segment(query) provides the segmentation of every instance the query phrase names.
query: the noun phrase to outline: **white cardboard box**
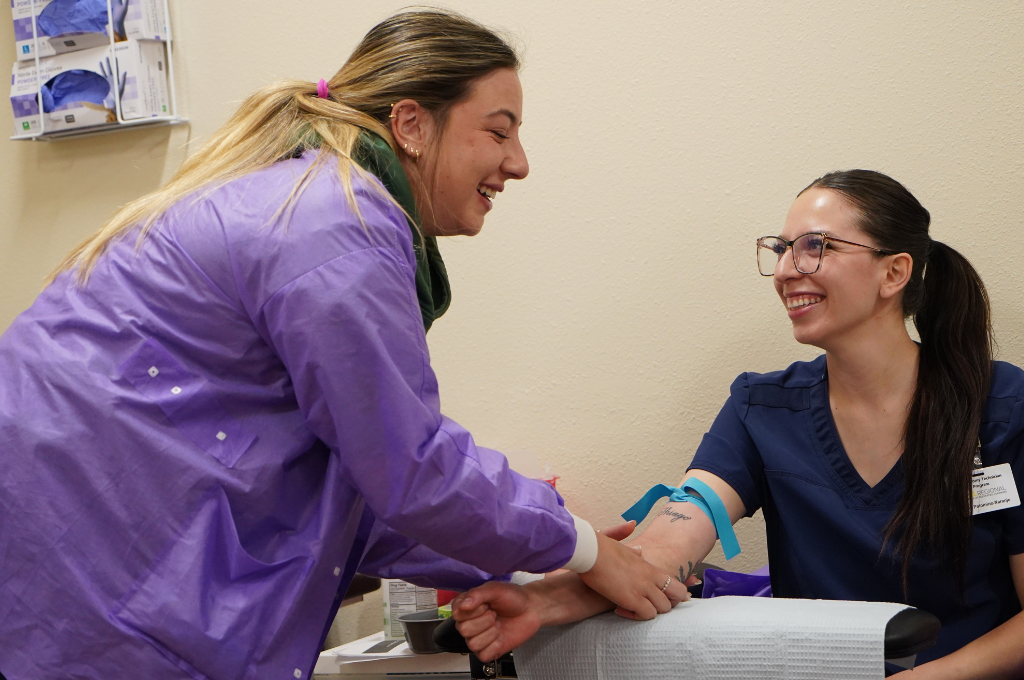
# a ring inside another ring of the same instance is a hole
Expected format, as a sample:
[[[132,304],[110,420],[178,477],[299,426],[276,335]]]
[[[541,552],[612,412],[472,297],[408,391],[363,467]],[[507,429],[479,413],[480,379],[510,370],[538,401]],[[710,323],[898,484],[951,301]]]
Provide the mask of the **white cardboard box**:
[[[39,99],[43,100],[45,133],[117,123],[113,87],[121,88],[122,118],[126,120],[168,115],[170,106],[164,42],[127,41],[113,45],[68,53],[40,60],[41,76],[37,81],[35,62],[15,62],[12,76],[11,101],[14,114],[15,136],[40,133]],[[40,85],[44,86],[49,95],[38,97]]]
[[[164,9],[164,0],[128,0],[129,6],[125,21],[126,38],[130,40],[159,40],[166,41],[170,39],[170,32]]]
[[[98,20],[91,28],[100,30],[79,31],[50,35],[46,32],[47,22],[39,23],[39,17],[49,5],[55,2],[65,3],[63,9],[76,2],[86,2],[87,0],[35,0],[35,11],[33,15],[32,0],[11,0],[17,56],[18,60],[33,60],[35,56],[35,40],[33,36],[33,17],[36,17],[40,57],[48,57],[69,52],[109,45],[108,22],[102,0],[89,0],[89,8],[95,10],[99,7]],[[131,39],[138,40],[167,40],[169,36],[163,0],[110,0],[112,7],[121,7],[114,13],[115,21],[123,16],[123,32],[116,36],[117,40]]]
[[[118,71],[125,75],[125,90],[121,97],[122,116],[124,120],[129,120],[170,115],[170,103],[166,51],[166,45],[161,42],[128,40],[114,45],[113,49],[116,59]]]

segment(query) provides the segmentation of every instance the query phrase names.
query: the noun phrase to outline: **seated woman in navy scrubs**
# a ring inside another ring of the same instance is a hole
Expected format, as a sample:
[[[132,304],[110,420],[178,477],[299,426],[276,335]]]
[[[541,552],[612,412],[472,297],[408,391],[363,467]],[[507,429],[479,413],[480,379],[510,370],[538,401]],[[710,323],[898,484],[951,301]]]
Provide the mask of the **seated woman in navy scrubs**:
[[[919,655],[913,678],[1024,677],[1024,506],[972,515],[972,473],[976,468],[1008,464],[1024,497],[1024,370],[993,360],[988,299],[979,275],[963,256],[928,236],[930,214],[901,184],[880,173],[856,170],[826,174],[800,193],[789,212],[781,236],[758,239],[760,273],[772,277],[798,342],[822,348],[826,354],[771,374],[741,374],[731,386],[731,395],[698,449],[686,476],[704,481],[720,496],[733,522],[763,508],[774,595],[780,597],[904,602],[937,615],[944,625],[935,647]],[[460,596],[454,612],[471,647],[487,660],[514,648],[542,626],[580,620],[612,606],[569,573],[520,586],[492,583]],[[685,580],[715,544],[716,531],[711,521],[689,503],[669,503],[636,541],[645,558]],[[904,323],[912,317],[922,341],[915,344]]]

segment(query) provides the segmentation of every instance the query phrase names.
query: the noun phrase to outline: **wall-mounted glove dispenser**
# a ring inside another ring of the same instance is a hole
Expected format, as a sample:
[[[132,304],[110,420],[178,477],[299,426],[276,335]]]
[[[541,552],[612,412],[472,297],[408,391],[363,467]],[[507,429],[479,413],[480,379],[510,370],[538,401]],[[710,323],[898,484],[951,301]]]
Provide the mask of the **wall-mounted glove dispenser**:
[[[178,113],[174,80],[173,51],[167,0],[13,0],[12,5],[17,57],[13,67],[11,97],[15,125],[13,140],[46,140],[114,131],[140,125],[173,124],[186,121]]]

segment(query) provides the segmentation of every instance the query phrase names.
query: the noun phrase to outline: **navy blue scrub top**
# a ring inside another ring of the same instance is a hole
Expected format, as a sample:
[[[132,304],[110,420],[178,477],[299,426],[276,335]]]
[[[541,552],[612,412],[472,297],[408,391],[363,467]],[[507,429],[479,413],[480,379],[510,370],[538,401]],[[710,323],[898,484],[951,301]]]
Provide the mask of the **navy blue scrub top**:
[[[910,565],[908,598],[903,597],[900,565],[892,559],[891,546],[882,551],[882,532],[904,492],[900,461],[874,488],[865,483],[846,455],[830,412],[825,356],[811,362],[796,362],[783,371],[764,374],[744,373],[731,385],[731,394],[697,451],[690,468],[709,471],[727,482],[740,496],[749,515],[763,508],[773,593],[777,597],[902,602],[935,614],[944,624],[936,646],[918,656],[918,664],[949,654],[1021,612],[1007,556],[1024,553],[1024,506],[975,516],[963,604],[958,602],[957,585],[947,563],[919,548]],[[981,427],[982,459],[984,466],[1009,463],[1024,499],[1024,370],[1003,362],[994,362],[992,384]]]

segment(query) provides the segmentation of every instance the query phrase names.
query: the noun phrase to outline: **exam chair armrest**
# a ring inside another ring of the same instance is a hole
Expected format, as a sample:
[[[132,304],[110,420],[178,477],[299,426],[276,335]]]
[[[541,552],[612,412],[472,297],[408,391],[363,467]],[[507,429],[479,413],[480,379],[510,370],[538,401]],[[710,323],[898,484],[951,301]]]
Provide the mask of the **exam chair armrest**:
[[[467,654],[471,653],[465,639],[456,627],[457,621],[453,618],[448,618],[436,627],[433,632],[433,639],[435,644],[444,652],[449,652]]]
[[[448,618],[435,628],[433,632],[433,642],[444,652],[468,654],[470,662],[470,676],[472,680],[501,680],[505,678],[518,678],[512,653],[508,653],[493,661],[486,663],[482,662],[471,652],[464,638],[458,631],[455,618]]]
[[[886,625],[884,639],[884,656],[887,660],[911,657],[935,645],[941,624],[937,617],[927,612],[913,608],[907,608],[892,617]],[[449,618],[436,628],[433,634],[434,641],[442,651],[467,654],[471,654],[464,638],[457,629],[455,619]],[[511,654],[497,660],[505,667],[505,673],[499,677],[515,677],[514,664]]]
[[[907,608],[898,613],[890,619],[885,628],[885,659],[896,659],[910,657],[934,646],[941,628],[941,621],[932,614],[919,609]]]

